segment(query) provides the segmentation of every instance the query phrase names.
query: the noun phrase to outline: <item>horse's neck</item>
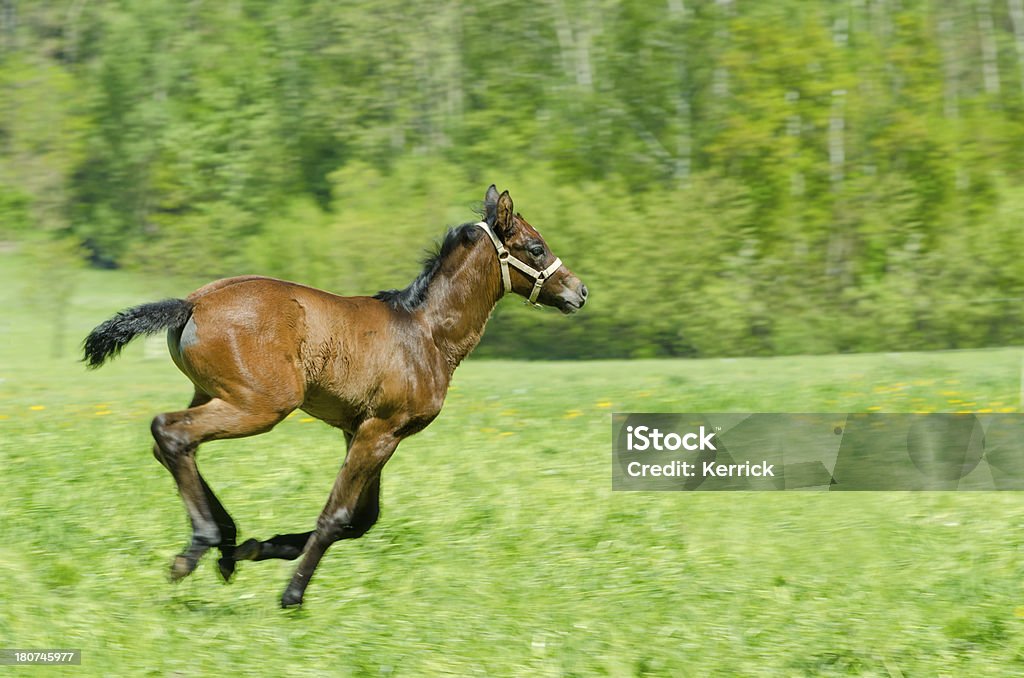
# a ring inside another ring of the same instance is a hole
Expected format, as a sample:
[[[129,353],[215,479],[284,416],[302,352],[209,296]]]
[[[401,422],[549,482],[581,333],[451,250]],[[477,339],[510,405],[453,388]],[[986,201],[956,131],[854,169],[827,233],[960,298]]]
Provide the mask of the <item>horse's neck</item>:
[[[448,256],[428,287],[423,312],[434,342],[443,355],[451,373],[477,345],[492,311],[502,293],[500,273],[496,252],[486,237],[480,237],[474,244],[459,249]]]

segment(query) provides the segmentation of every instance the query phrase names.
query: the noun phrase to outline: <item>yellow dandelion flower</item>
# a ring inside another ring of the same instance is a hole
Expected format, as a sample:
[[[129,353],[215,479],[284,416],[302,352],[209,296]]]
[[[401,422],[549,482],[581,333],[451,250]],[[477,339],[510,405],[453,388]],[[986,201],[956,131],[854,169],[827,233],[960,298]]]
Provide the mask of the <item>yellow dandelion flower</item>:
[[[93,413],[97,416],[103,416],[108,415],[112,413],[111,410],[107,409],[109,410],[100,410]]]
[[[583,414],[582,411],[573,409],[575,410],[570,410],[566,412],[563,416],[563,418],[568,419],[572,419],[580,416]]]
[[[991,413],[994,411],[993,408],[980,408],[975,411],[978,413]]]
[[[314,419],[316,418],[310,417],[304,417],[299,420],[301,424],[302,423],[311,423],[317,420]]]
[[[606,409],[611,407],[613,402],[609,401],[600,401],[595,404],[598,408]]]
[[[32,411],[41,411],[46,409],[46,407],[42,405],[33,405],[28,408]]]
[[[880,411],[882,408],[879,406],[871,406],[866,409],[871,412]]]
[[[1004,413],[1012,413],[1016,411],[1016,408],[1012,407],[1003,407],[999,409],[999,412]]]
[[[502,431],[499,435],[502,437],[506,437],[515,435],[515,432],[509,431]]]

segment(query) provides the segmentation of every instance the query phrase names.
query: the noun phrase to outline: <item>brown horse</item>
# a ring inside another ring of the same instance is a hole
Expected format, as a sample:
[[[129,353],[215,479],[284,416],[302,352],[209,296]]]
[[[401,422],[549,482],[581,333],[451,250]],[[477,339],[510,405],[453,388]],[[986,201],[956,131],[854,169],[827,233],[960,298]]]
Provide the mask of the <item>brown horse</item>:
[[[154,455],[172,473],[192,523],[192,541],[170,566],[173,581],[189,575],[209,548],[220,548],[219,570],[228,581],[238,560],[304,557],[282,597],[281,606],[298,605],[319,561],[333,541],[361,537],[378,520],[380,471],[403,439],[425,428],[439,414],[454,370],[474,348],[497,301],[509,290],[568,314],[580,310],[587,298],[587,287],[554,256],[539,233],[516,212],[507,190],[500,195],[492,184],[484,200],[484,221],[450,229],[436,254],[427,260],[423,271],[406,289],[381,292],[373,297],[345,297],[289,282],[254,275],[223,279],[200,288],[184,299],[170,299],[124,310],[97,327],[84,341],[85,360],[93,369],[119,352],[135,335],[166,330],[173,363],[194,383],[195,393],[188,409],[160,414],[153,419]],[[314,530],[236,544],[236,525],[198,471],[195,458],[198,445],[209,440],[246,437],[268,431],[297,408],[344,431],[347,455]]]

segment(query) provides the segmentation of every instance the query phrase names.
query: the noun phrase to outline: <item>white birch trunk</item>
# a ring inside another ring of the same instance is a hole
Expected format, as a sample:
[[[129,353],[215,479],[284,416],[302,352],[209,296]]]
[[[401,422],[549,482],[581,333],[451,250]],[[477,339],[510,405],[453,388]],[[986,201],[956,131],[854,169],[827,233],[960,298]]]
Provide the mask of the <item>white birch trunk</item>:
[[[15,0],[0,0],[0,30],[3,34],[4,48],[8,51],[13,51],[15,48],[15,35],[17,15],[15,5]]]
[[[793,155],[794,161],[800,157],[799,137],[801,136],[802,120],[798,109],[800,97],[799,92],[795,90],[786,91],[785,98],[788,104],[792,107],[793,111],[787,118],[786,125],[786,135],[796,139]],[[795,170],[790,177],[790,194],[797,197],[803,196],[805,188],[805,179],[801,170]]]
[[[982,64],[984,88],[987,94],[998,95],[1000,91],[1000,79],[998,65],[998,55],[995,37],[995,29],[992,16],[991,0],[978,0],[977,11],[978,26],[980,35],[982,54]]]
[[[564,4],[561,0],[552,0],[551,6],[554,12],[556,35],[559,47],[561,65],[567,81],[588,92],[592,91],[594,80],[594,70],[592,56],[592,42],[594,35],[594,17],[585,16],[580,26],[574,28]]]
[[[1021,92],[1024,93],[1024,0],[1008,0],[1009,10],[1014,36],[1016,50],[1018,58],[1018,62],[1019,76],[1021,80]]]
[[[673,177],[681,188],[688,182],[692,168],[692,144],[691,131],[692,127],[691,106],[684,90],[687,78],[685,59],[685,53],[682,48],[678,47],[675,55],[677,79],[674,95],[676,120],[675,153]],[[668,0],[667,5],[668,12],[672,25],[681,25],[685,18],[685,8],[682,0]]]
[[[734,0],[714,0],[720,9],[716,38],[720,49],[724,49],[730,42],[729,22],[733,16],[734,10]],[[728,96],[729,90],[729,73],[727,68],[719,63],[714,70],[712,85],[712,91],[717,99],[722,100]]]
[[[948,16],[941,19],[938,24],[938,31],[940,46],[943,56],[944,86],[944,116],[948,119],[955,120],[959,118],[959,89],[960,65],[954,38],[954,25]]]

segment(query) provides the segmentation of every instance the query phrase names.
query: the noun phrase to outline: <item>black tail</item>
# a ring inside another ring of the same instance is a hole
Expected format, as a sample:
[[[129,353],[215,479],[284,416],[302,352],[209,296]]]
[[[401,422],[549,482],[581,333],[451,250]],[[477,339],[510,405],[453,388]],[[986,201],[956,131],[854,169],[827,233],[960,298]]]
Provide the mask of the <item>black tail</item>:
[[[87,337],[84,342],[84,360],[90,369],[98,368],[109,358],[116,356],[138,334],[151,334],[170,328],[181,328],[187,323],[192,311],[192,303],[181,299],[167,299],[162,301],[145,304],[120,311],[113,317],[97,326]]]

